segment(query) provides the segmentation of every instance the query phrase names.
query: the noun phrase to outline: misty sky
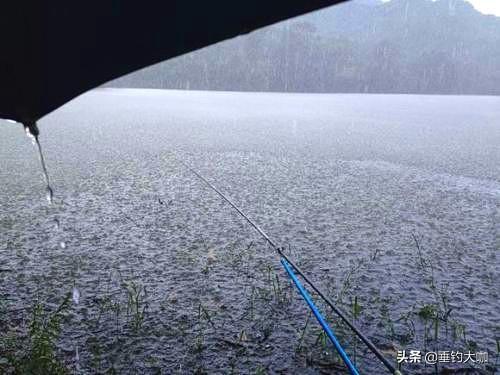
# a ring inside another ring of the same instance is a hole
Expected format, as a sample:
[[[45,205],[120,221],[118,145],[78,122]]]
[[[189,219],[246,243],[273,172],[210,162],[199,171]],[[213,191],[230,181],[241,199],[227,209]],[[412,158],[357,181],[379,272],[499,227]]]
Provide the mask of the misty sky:
[[[488,14],[494,14],[498,16],[500,16],[500,0],[467,0],[471,3],[472,3],[475,8],[483,13]]]
[[[493,14],[499,16],[500,16],[500,0],[465,0],[471,3],[477,10],[485,14]],[[383,0],[386,1],[391,1],[389,0]]]

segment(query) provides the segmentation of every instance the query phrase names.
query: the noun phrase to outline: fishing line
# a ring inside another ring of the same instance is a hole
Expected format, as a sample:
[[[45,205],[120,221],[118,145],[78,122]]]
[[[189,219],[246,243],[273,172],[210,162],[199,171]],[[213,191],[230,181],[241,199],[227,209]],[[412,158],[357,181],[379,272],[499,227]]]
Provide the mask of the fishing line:
[[[232,207],[248,222],[285,261],[289,263],[304,280],[318,295],[357,336],[384,365],[392,373],[396,375],[401,375],[401,372],[395,368],[393,364],[387,360],[384,356],[376,347],[346,316],[340,309],[336,307],[332,301],[314,284],[296,264],[283,253],[283,249],[276,245],[266,233],[252,220],[234,203],[223,193],[196,170],[174,155],[172,155],[175,160],[191,172],[215,192]]]

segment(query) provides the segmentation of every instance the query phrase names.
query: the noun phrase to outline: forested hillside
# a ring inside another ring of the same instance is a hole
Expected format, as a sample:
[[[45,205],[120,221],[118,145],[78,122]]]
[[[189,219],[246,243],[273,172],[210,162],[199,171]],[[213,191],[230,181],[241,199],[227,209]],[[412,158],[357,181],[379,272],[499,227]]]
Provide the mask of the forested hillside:
[[[217,90],[307,92],[353,92],[451,94],[500,94],[500,17],[482,15],[464,0],[394,0],[383,3],[376,0],[364,0],[344,4],[257,31],[171,60],[111,82],[108,86]]]

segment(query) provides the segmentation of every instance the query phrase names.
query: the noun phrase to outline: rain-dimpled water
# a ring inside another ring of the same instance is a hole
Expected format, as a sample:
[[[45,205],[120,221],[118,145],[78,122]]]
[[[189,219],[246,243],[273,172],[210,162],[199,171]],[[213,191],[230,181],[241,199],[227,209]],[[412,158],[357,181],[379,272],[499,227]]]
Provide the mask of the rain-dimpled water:
[[[499,332],[500,162],[500,101],[499,97],[445,96],[242,93],[125,89],[101,89],[89,92],[42,119],[38,125],[53,196],[51,205],[45,198],[46,187],[37,153],[20,124],[1,124],[0,151],[0,331],[24,331],[35,303],[41,303],[47,311],[54,311],[68,297],[56,350],[72,372],[95,373],[114,369],[120,373],[298,373],[303,374],[344,373],[344,368],[286,275],[274,250],[229,206],[178,161],[183,160],[226,194],[272,237],[394,363],[399,349],[445,348],[449,350],[486,350],[494,360]],[[384,373],[383,367],[325,305],[316,301],[362,373]],[[433,373],[434,366],[408,366],[408,373]],[[439,317],[438,330],[431,316]]]

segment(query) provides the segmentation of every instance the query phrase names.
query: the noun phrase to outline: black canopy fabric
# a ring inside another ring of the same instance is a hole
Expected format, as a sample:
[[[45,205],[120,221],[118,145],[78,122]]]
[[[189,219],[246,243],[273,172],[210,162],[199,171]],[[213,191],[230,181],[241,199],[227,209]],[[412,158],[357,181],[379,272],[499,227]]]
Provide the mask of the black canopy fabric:
[[[0,7],[0,117],[26,123],[33,122],[80,94],[107,81],[138,69],[272,23],[343,1],[339,0],[178,0],[149,1],[117,0],[86,1],[78,0],[2,0]]]

